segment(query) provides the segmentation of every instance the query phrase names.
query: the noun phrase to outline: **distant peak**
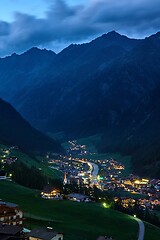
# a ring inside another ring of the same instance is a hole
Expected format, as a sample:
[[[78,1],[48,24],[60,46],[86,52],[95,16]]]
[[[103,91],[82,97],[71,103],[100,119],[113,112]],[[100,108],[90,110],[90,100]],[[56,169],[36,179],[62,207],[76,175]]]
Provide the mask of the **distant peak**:
[[[42,50],[37,47],[33,47],[28,50],[29,51],[39,51]]]
[[[45,49],[41,49],[37,47],[33,47],[31,48],[26,52],[37,52],[48,51]]]
[[[18,54],[14,53],[10,56],[14,57],[12,56],[18,56]]]
[[[47,53],[51,54],[55,54],[55,55],[57,54],[53,51],[45,49],[41,49],[37,47],[33,47],[31,48],[22,54],[22,55],[25,54],[34,54],[45,53],[49,54]]]
[[[110,31],[112,32],[109,32],[105,34],[102,35],[102,37],[106,37],[109,38],[107,37],[111,38],[120,37],[123,36],[118,33],[119,32],[114,31]]]
[[[108,35],[117,36],[121,36],[118,32],[114,31],[111,31],[106,34],[107,35],[110,36]]]
[[[119,34],[119,33],[115,31],[111,31],[111,32],[106,33],[92,41],[92,42],[99,41],[106,41],[104,42],[108,41],[113,43],[116,42],[120,41],[120,42],[128,40],[130,40],[127,36]]]

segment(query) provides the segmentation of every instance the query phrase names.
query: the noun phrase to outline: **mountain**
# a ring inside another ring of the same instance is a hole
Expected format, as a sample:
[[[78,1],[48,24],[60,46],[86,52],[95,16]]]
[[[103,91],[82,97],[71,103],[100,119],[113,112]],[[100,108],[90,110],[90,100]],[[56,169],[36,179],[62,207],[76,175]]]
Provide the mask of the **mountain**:
[[[160,139],[160,103],[159,99],[160,93],[160,84],[159,86],[141,99],[136,107],[128,110],[121,117],[118,125],[113,128],[107,131],[103,136],[101,143],[97,146],[101,152],[112,151],[118,151],[123,154],[127,154],[132,156],[133,167],[135,172],[141,175],[149,176],[158,178],[160,173],[160,149],[159,151]]]
[[[141,124],[146,121],[146,107],[142,104],[146,96],[151,96],[160,84],[160,70],[159,66],[160,58],[160,32],[142,40],[130,39],[113,31],[103,35],[94,40],[89,43],[78,45],[70,45],[58,54],[50,51],[34,48],[23,54],[0,59],[0,79],[1,83],[0,92],[0,96],[12,103],[15,108],[34,126],[44,132],[51,134],[58,132],[62,132],[69,138],[76,138],[99,133],[103,133],[103,140],[98,147],[100,151],[105,151],[118,150],[125,154],[131,154],[133,157],[133,164],[136,172],[138,167],[144,165],[140,174],[151,174],[148,170],[152,161],[158,163],[158,154],[160,151],[155,147],[156,156],[154,161],[151,153],[154,146],[158,146],[158,141],[156,129],[158,129],[159,116],[156,111],[154,116],[150,113],[158,100],[158,93],[156,99],[152,100],[148,106],[148,114],[150,114],[150,120],[147,125]],[[144,153],[149,149],[151,149],[147,161]],[[160,171],[159,165],[153,174],[157,175]],[[149,132],[147,129],[153,129]],[[144,137],[145,141],[141,142]]]
[[[35,53],[32,48],[32,54],[29,62],[28,54],[30,51],[19,56],[12,56],[8,58],[1,59],[3,65],[0,69],[1,72],[0,81],[6,85],[0,87],[0,95],[6,100],[12,103],[23,116],[36,127],[46,132],[65,131],[68,135],[73,127],[73,134],[78,128],[81,132],[80,126],[83,124],[88,124],[85,118],[90,118],[90,115],[94,114],[97,103],[96,95],[104,102],[107,91],[112,83],[113,82],[104,79],[105,72],[111,68],[116,59],[123,58],[123,56],[136,46],[140,42],[137,40],[130,39],[115,32],[110,32],[112,33],[105,34],[89,43],[80,45],[71,45],[60,53],[51,57],[48,57],[48,61],[39,62],[39,58],[37,55],[37,48]],[[37,61],[35,65],[32,64],[33,52]],[[7,68],[7,73],[3,73],[3,69]],[[11,89],[9,94],[7,86]],[[30,69],[24,67],[30,65]],[[41,55],[42,50],[39,50],[39,54]],[[102,105],[100,101],[98,105]],[[73,108],[73,112],[69,110]],[[89,108],[91,112],[87,112]],[[86,113],[87,117],[83,117]],[[16,58],[16,63],[13,57]]]
[[[48,151],[57,152],[63,152],[62,148],[60,144],[46,136],[42,133],[32,127],[28,122],[24,120],[16,110],[9,104],[1,99],[0,100],[0,142],[2,143],[6,143],[11,145],[15,145],[26,151],[31,152],[43,153]]]

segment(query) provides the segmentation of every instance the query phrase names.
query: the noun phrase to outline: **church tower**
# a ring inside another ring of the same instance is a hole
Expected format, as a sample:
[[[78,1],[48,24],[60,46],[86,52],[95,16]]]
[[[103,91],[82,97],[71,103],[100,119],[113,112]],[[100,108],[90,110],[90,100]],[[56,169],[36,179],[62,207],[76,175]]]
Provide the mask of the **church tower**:
[[[64,174],[63,185],[66,185],[67,183],[67,179],[66,172],[64,172]]]

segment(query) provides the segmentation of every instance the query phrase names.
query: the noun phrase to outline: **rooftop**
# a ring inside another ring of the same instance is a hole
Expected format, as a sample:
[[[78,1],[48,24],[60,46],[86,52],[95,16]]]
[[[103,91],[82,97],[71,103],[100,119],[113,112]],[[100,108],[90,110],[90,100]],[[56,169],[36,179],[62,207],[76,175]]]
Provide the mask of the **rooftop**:
[[[29,234],[28,232],[28,236],[36,238],[39,238],[45,240],[49,240],[56,236],[57,234],[58,233],[52,230],[54,229],[46,228],[36,228],[38,229],[33,229]]]
[[[68,197],[75,198],[80,200],[86,198],[88,198],[88,196],[81,194],[76,193],[75,193],[68,194]]]
[[[10,225],[0,223],[0,234],[9,235],[14,235],[20,232],[20,230],[21,232],[23,228],[21,227]]]
[[[18,205],[13,203],[0,201],[0,205],[4,205],[8,207],[13,207],[14,208],[18,207]]]

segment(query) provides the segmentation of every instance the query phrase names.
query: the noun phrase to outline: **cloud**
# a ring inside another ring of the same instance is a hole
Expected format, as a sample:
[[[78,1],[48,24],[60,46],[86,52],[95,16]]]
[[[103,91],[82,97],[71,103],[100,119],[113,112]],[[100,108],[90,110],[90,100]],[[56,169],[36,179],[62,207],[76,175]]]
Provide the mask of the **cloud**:
[[[125,0],[90,0],[88,4],[68,4],[67,1],[61,0],[48,1],[50,4],[44,18],[39,18],[36,16],[30,14],[26,14],[18,12],[14,13],[14,21],[9,23],[8,22],[0,21],[0,51],[1,55],[10,54],[14,52],[18,53],[24,51],[33,46],[44,47],[51,47],[56,51],[58,44],[61,47],[73,42],[82,42],[109,31],[114,30],[132,37],[142,37],[151,34],[160,30],[160,0],[129,0],[131,1]]]
[[[1,21],[0,22],[0,37],[8,35],[10,31],[10,26],[7,22]]]

